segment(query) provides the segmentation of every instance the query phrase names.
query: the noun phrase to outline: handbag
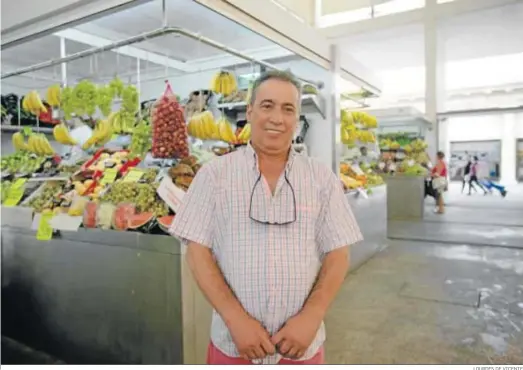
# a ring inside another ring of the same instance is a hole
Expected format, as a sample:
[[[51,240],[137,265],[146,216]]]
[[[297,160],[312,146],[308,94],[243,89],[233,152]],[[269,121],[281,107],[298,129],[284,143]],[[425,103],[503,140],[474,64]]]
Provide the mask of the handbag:
[[[433,188],[439,191],[443,190],[447,186],[447,182],[445,177],[437,177],[432,180],[432,184]]]
[[[470,176],[471,178],[470,174],[466,174],[463,179],[464,182],[469,182],[470,180]]]

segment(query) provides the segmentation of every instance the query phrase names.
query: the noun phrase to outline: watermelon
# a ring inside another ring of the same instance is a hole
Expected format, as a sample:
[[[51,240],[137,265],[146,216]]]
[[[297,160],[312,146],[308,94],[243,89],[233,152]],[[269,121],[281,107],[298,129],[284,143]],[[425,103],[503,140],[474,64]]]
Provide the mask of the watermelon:
[[[115,230],[127,230],[129,225],[129,220],[135,213],[135,209],[134,205],[127,203],[120,203],[116,208],[113,215],[113,220],[112,225]]]
[[[167,215],[169,216],[164,216],[162,217],[157,219],[159,228],[164,232],[168,234],[169,234],[169,229],[174,220],[175,216],[176,215]]]
[[[128,218],[128,229],[136,231],[148,232],[154,220],[154,214],[151,212],[143,212],[138,214],[134,214]]]

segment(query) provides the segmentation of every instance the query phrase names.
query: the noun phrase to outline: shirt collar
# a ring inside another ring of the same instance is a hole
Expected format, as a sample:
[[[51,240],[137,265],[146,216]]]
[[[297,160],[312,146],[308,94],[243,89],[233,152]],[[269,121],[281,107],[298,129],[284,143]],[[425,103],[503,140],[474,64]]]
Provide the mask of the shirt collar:
[[[249,141],[246,146],[244,150],[247,159],[252,168],[258,172],[259,172],[258,162],[257,158],[257,154],[252,146],[250,141]],[[298,154],[294,149],[292,145],[291,145],[289,153],[289,155],[285,168],[286,173],[288,174],[293,164],[297,154]]]

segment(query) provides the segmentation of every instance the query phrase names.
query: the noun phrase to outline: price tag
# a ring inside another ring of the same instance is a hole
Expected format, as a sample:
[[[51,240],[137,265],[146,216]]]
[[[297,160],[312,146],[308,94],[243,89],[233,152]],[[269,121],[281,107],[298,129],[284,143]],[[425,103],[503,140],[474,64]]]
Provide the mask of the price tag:
[[[118,172],[115,168],[111,168],[104,171],[104,175],[102,179],[101,178],[101,183],[102,185],[109,184],[114,182],[117,176]]]
[[[407,163],[407,165],[410,167],[414,166],[415,162],[415,161],[411,159],[412,160],[408,160]]]
[[[27,181],[27,179],[25,178],[19,178],[11,185],[10,189],[19,188],[23,187]]]
[[[384,169],[386,165],[385,164],[384,162],[380,162],[378,165],[379,169],[382,170]]]
[[[13,188],[11,187],[8,192],[7,197],[8,198],[4,201],[3,205],[9,207],[15,206],[19,203],[22,198],[24,194],[24,190],[23,187],[17,187]]]
[[[138,182],[143,175],[143,171],[136,169],[133,168],[127,173],[123,180],[123,182]]]
[[[53,228],[51,227],[50,222],[51,220],[54,216],[52,212],[45,212],[40,215],[40,218],[38,227],[36,235],[36,239],[42,241],[46,241],[51,240],[53,232]]]
[[[165,176],[162,180],[157,190],[157,193],[162,199],[174,212],[177,212],[180,206],[182,201],[186,192],[176,186],[175,186],[169,176]]]

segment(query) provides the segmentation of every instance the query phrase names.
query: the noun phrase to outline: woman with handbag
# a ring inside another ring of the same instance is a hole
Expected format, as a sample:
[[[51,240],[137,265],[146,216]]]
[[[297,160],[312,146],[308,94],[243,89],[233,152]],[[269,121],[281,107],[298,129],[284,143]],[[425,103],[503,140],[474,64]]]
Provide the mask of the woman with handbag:
[[[437,158],[436,165],[432,169],[431,173],[432,179],[432,186],[436,195],[437,208],[436,208],[435,212],[440,214],[444,214],[444,206],[443,193],[447,188],[447,166],[444,160],[444,153],[440,151],[437,154]]]

